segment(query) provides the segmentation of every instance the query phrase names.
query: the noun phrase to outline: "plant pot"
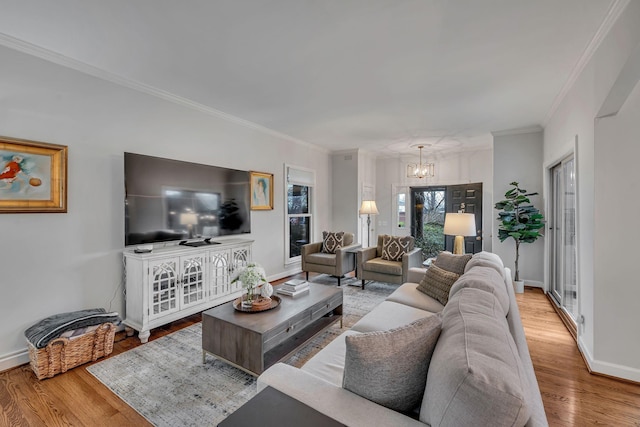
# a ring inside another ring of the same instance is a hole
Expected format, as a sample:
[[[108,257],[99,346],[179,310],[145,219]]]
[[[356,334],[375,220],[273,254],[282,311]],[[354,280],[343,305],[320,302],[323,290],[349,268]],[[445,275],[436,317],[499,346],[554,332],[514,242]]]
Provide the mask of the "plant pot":
[[[515,280],[513,281],[514,291],[517,293],[524,293],[524,281],[515,281]]]

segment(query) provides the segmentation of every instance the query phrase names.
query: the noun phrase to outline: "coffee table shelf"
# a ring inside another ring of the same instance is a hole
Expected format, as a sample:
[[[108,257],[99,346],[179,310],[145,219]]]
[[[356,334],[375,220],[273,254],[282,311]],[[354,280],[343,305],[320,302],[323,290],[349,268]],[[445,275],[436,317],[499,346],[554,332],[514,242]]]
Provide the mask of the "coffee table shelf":
[[[202,337],[203,361],[207,353],[224,360],[254,375],[258,375],[272,365],[285,358],[314,336],[338,321],[342,321],[342,309],[343,297],[341,289],[319,285],[312,285],[308,294],[294,298],[283,297],[280,306],[272,310],[258,313],[243,313],[234,309],[232,303],[227,303],[203,312],[202,317]]]

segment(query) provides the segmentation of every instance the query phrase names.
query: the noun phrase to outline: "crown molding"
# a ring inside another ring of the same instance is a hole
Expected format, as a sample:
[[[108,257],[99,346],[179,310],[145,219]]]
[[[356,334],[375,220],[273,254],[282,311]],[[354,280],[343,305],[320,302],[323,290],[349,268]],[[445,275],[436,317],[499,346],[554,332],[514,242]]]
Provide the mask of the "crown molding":
[[[546,127],[549,122],[570,90],[574,85],[593,55],[631,0],[614,0],[598,30],[589,43],[578,60],[568,78],[555,98],[549,110],[542,121],[542,126]]]
[[[530,133],[543,132],[544,128],[538,125],[526,127],[511,129],[503,130],[491,132],[493,137],[497,137],[515,135],[526,134]]]
[[[327,153],[331,152],[323,147],[310,143],[227,113],[158,88],[116,74],[33,44],[0,32],[0,45],[16,50],[82,73],[109,82],[197,111],[271,136]]]

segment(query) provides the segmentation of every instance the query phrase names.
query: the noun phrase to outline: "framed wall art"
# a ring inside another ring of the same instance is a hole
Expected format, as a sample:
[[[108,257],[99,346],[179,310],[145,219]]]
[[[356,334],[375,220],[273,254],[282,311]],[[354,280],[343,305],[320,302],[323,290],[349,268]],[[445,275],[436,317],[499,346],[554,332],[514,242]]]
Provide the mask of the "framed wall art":
[[[0,137],[0,213],[63,213],[67,211],[67,146],[4,137]]]
[[[250,171],[251,203],[251,210],[273,210],[273,174]]]

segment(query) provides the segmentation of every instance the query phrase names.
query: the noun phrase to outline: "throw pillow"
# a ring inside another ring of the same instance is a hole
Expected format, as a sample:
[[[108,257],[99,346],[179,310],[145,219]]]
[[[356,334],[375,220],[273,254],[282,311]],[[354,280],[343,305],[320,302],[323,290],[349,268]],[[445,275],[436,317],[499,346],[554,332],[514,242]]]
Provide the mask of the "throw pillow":
[[[414,248],[411,247],[412,242],[412,238],[409,236],[395,236],[385,235],[383,239],[382,255],[382,259],[392,261],[401,261],[403,256]]]
[[[434,264],[429,267],[417,288],[418,290],[435,299],[443,305],[447,305],[450,290],[453,285],[460,276],[460,275],[443,269]]]
[[[381,405],[397,411],[409,411],[417,407],[421,402],[426,385],[427,374],[430,361],[441,330],[441,316],[438,314],[417,320],[407,325],[386,331],[375,331],[346,337],[346,354],[343,381],[343,388]]]
[[[344,246],[344,232],[329,232],[323,231],[323,239],[322,252],[326,253],[335,254],[338,249]]]
[[[447,251],[444,251],[439,253],[435,261],[435,265],[443,269],[460,275],[464,274],[466,264],[473,256],[470,254],[457,255]]]

